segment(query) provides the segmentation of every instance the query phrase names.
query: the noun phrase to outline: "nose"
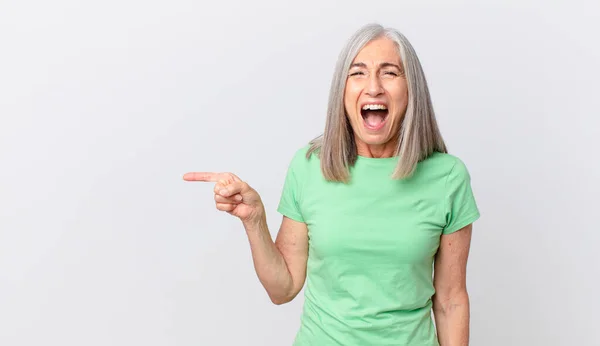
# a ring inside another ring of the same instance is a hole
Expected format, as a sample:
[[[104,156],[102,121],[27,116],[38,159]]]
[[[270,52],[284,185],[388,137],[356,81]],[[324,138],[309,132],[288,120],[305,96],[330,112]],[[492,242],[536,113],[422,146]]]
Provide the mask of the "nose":
[[[367,94],[372,97],[378,96],[383,93],[383,88],[380,80],[378,74],[374,74],[369,78],[366,90]]]

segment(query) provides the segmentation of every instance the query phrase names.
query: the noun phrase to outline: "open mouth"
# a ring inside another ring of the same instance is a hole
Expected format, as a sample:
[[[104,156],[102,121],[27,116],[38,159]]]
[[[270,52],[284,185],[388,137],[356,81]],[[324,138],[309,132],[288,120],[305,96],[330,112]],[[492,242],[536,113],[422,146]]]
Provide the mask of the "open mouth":
[[[379,130],[384,126],[387,119],[388,113],[388,109],[386,105],[380,104],[364,104],[361,109],[361,115],[364,121],[364,126],[371,130]]]

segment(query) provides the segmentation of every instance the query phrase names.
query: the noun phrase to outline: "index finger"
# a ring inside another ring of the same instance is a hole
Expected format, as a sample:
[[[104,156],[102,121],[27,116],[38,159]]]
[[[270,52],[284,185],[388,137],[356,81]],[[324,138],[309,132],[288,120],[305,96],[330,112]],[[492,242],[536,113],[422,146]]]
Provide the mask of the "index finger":
[[[221,173],[205,172],[192,172],[184,174],[183,179],[187,181],[195,181],[212,182],[216,182],[222,179],[223,179],[223,175]]]

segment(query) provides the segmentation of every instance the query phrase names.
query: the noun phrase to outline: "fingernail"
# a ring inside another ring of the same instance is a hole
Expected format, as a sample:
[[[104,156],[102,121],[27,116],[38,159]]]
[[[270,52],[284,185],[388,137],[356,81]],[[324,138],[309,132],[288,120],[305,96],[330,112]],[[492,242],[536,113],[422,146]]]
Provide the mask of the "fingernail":
[[[219,191],[220,194],[224,196],[227,196],[228,194],[228,190],[224,189],[223,189]]]
[[[235,198],[235,200],[240,201],[242,200],[242,196],[240,195],[236,195]]]

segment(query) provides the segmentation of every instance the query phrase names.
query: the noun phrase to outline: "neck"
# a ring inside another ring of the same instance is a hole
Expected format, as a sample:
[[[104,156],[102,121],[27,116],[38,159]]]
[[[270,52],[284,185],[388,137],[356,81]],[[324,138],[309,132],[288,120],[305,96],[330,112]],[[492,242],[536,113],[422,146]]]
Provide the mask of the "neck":
[[[392,141],[381,144],[368,144],[357,140],[357,154],[360,156],[372,158],[388,158],[394,156],[396,150],[397,144],[395,141]]]

